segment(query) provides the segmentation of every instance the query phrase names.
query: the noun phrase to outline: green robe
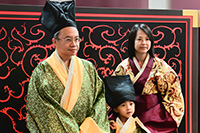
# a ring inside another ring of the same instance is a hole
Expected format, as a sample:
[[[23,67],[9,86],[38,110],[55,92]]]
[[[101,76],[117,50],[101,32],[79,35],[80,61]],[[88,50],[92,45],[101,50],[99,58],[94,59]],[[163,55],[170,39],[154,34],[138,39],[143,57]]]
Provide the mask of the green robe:
[[[60,106],[60,101],[63,94],[65,88],[52,69],[49,64],[45,61],[41,62],[34,70],[30,79],[28,90],[26,107],[27,111],[27,127],[30,132],[38,133],[36,132],[61,133],[75,133],[79,132],[79,127],[82,123],[87,117],[91,117],[103,131],[110,131],[109,123],[106,110],[106,105],[104,93],[105,93],[104,85],[102,81],[99,77],[94,66],[88,61],[81,59],[83,66],[83,79],[81,88],[78,99],[74,107],[71,112],[67,112],[65,109]]]

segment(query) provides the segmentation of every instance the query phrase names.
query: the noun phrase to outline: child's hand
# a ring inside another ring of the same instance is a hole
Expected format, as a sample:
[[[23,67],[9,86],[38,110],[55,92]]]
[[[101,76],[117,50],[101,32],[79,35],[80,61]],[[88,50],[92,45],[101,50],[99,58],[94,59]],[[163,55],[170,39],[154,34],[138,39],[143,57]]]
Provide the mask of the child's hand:
[[[112,130],[116,129],[116,126],[114,121],[112,120],[110,120],[110,126]]]

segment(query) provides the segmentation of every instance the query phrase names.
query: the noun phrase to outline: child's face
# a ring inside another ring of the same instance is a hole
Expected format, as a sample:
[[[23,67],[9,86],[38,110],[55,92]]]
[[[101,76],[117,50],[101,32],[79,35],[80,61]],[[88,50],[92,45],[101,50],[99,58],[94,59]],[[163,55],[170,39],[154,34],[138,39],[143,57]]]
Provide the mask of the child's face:
[[[117,113],[119,113],[119,117],[122,121],[126,121],[130,116],[131,118],[135,111],[135,103],[132,101],[127,101],[123,103],[118,106],[119,107],[114,108],[114,111]]]

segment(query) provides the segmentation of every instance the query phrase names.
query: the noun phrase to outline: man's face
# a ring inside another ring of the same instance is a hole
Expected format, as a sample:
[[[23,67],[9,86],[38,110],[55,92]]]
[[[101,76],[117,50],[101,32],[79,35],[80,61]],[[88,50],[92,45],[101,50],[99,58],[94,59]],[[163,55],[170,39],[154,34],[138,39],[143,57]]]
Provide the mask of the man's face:
[[[53,38],[52,41],[54,44],[58,52],[58,53],[63,60],[68,60],[78,52],[79,48],[80,41],[79,34],[77,28],[73,27],[66,27],[62,29],[61,29],[59,33],[58,38]]]

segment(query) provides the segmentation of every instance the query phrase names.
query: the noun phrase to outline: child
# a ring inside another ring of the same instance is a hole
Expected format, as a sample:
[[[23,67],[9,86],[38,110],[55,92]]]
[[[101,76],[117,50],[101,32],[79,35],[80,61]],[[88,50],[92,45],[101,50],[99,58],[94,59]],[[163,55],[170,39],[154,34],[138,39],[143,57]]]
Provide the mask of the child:
[[[115,133],[132,133],[145,132],[150,133],[150,131],[142,124],[138,118],[133,118],[132,115],[134,114],[135,110],[135,104],[136,100],[135,95],[135,91],[131,80],[130,79],[129,75],[125,75],[121,76],[116,76],[106,77],[105,80],[105,85],[106,89],[105,93],[106,99],[107,104],[114,110],[114,112],[118,114],[116,120],[110,120],[110,123],[111,131]],[[135,126],[138,124],[140,126]]]

